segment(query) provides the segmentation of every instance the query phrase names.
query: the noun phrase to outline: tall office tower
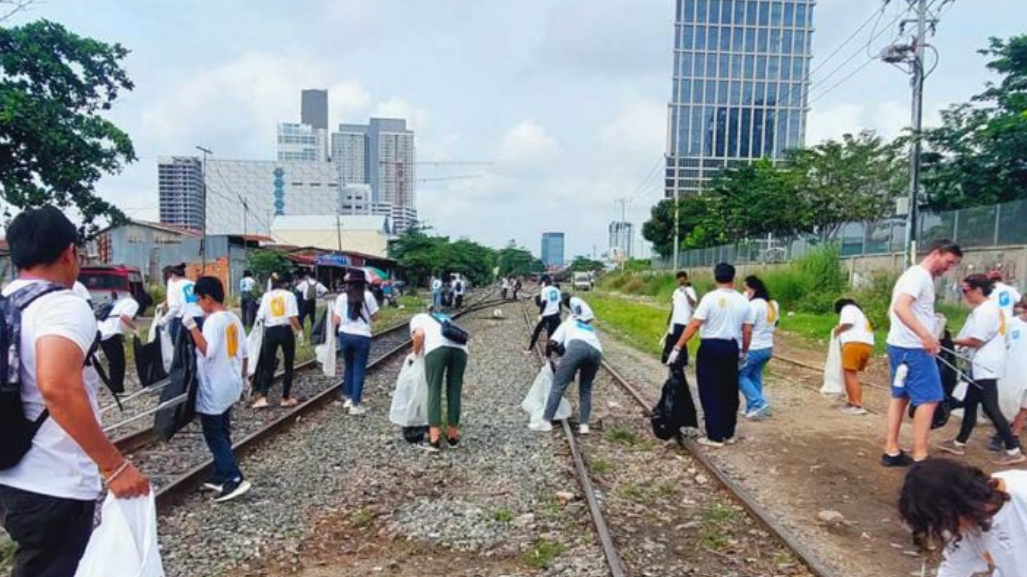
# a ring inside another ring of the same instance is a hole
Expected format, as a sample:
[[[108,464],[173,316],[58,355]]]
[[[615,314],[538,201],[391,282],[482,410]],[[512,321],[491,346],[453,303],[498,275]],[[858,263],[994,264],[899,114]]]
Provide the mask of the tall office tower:
[[[158,158],[158,182],[160,222],[199,231],[203,231],[204,215],[203,167],[200,158],[188,156],[175,156]]]
[[[310,89],[302,90],[301,97],[301,123],[312,127],[316,129],[328,130],[328,90]]]
[[[327,162],[327,131],[304,124],[288,123],[279,123],[277,133],[277,158],[279,162]]]
[[[668,198],[700,192],[725,165],[748,162],[763,157],[780,160],[788,149],[802,146],[804,142],[809,81],[809,68],[814,0],[677,0],[672,99],[668,108],[668,131],[665,178],[665,193]]]
[[[541,253],[541,260],[546,267],[562,267],[564,264],[564,257],[565,235],[561,232],[545,232],[542,234]]]
[[[331,158],[338,168],[343,183],[369,184],[367,167],[368,131],[368,125],[340,124],[338,132],[331,133]]]
[[[629,259],[633,256],[633,227],[630,222],[620,221],[615,221],[610,223],[609,228],[609,244],[610,254],[613,255],[615,251],[624,258]]]

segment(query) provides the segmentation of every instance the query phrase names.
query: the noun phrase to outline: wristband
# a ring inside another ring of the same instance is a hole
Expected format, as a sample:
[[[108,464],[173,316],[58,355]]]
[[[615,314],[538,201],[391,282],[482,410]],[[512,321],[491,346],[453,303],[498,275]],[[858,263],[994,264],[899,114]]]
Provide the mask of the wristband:
[[[113,473],[105,478],[105,482],[109,485],[121,474],[129,467],[130,463],[126,458],[115,470]]]

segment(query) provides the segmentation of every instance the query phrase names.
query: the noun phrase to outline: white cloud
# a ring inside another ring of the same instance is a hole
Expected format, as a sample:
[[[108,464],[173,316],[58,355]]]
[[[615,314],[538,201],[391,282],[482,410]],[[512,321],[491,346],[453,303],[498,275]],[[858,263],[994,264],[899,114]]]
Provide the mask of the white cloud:
[[[854,134],[865,128],[862,119],[864,107],[860,104],[846,103],[842,103],[825,108],[815,108],[810,111],[807,121],[808,126],[806,137],[807,146],[815,145],[827,139],[838,139],[844,134],[849,133]]]
[[[663,102],[648,100],[634,101],[624,108],[618,117],[601,129],[601,142],[608,151],[630,153],[653,158],[662,153],[665,147],[667,120],[667,106]]]
[[[534,173],[555,163],[561,153],[561,147],[558,141],[547,133],[546,129],[534,119],[529,118],[512,127],[503,137],[500,143],[497,161],[497,171],[504,173],[520,174],[524,175]]]
[[[427,111],[414,105],[401,97],[394,96],[376,105],[371,114],[373,117],[390,118],[399,118],[406,119],[408,128],[415,131],[423,131],[427,128],[428,120],[428,115]]]

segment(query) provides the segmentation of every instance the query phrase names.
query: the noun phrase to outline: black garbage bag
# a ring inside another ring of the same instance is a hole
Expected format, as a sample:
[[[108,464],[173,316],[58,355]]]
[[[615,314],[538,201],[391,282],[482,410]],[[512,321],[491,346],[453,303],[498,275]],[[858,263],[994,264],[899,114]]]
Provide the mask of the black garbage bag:
[[[199,381],[196,368],[195,346],[191,337],[187,331],[181,330],[175,346],[169,377],[169,384],[163,389],[160,399],[161,404],[186,395],[186,402],[161,409],[155,413],[154,429],[159,439],[166,441],[170,439],[195,418],[196,399]]]
[[[325,341],[325,328],[327,324],[328,310],[326,309],[325,311],[313,326],[311,333],[311,344],[323,344]]]
[[[168,375],[164,368],[160,340],[156,339],[149,343],[143,343],[139,337],[135,335],[133,342],[134,359],[141,387],[147,387],[167,378]]]
[[[423,442],[427,433],[428,433],[429,427],[425,426],[416,426],[412,427],[403,427],[402,430],[403,439],[410,443],[419,443]]]
[[[650,419],[654,435],[661,440],[667,440],[681,436],[681,427],[697,426],[695,407],[686,383],[672,374],[664,383],[659,401],[653,409]]]

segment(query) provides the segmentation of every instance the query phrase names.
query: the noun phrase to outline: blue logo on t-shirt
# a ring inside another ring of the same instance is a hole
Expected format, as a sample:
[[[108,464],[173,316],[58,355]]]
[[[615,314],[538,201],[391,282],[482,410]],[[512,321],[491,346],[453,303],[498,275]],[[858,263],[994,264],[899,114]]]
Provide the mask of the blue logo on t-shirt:
[[[185,302],[190,304],[194,304],[198,302],[198,299],[195,294],[194,291],[195,286],[194,283],[188,283],[183,286],[182,290]]]
[[[577,328],[586,331],[595,333],[595,328],[591,325],[582,321],[578,320],[576,323]]]
[[[1002,291],[999,295],[998,302],[1001,307],[1006,307],[1011,306],[1012,302],[1011,296],[1008,291]]]
[[[1019,330],[1013,330],[1010,336],[1010,339],[1014,341],[1019,340],[1021,336],[1021,331]]]
[[[547,298],[548,302],[553,303],[551,302],[556,302],[559,300],[559,296],[557,291],[556,290],[552,290],[548,292]]]

